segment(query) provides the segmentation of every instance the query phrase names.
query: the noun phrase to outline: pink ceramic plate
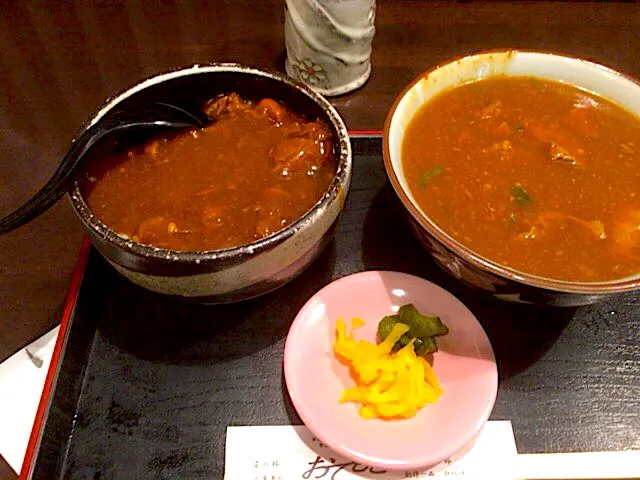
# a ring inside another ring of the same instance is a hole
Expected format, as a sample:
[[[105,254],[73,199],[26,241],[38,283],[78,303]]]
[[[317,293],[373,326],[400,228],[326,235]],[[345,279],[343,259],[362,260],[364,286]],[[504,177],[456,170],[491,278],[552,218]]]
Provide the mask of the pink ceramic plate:
[[[421,278],[399,272],[369,271],[341,278],[320,290],[303,307],[293,322],[286,341],[284,357],[284,368],[287,387],[296,410],[307,427],[324,443],[347,458],[366,465],[389,469],[419,469],[434,466],[460,451],[474,440],[487,420],[495,402],[498,379],[495,358],[487,336],[476,318],[460,301],[443,289]],[[449,335],[438,338],[439,351],[433,355],[433,367],[445,391],[436,404],[427,406],[411,419],[390,421],[362,419],[358,413],[359,405],[354,403],[338,404],[342,389],[355,385],[347,368],[336,360],[333,351],[336,318],[344,318],[349,326],[352,317],[357,316],[366,320],[366,326],[356,331],[356,337],[375,341],[377,322],[385,315],[393,314],[401,306],[411,302],[424,314],[439,315],[450,330]]]

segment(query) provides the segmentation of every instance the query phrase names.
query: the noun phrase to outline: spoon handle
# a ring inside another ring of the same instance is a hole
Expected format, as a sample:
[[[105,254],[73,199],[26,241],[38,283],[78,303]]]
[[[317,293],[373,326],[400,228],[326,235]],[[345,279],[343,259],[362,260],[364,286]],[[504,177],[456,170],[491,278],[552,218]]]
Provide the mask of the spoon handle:
[[[59,200],[70,187],[78,167],[87,151],[106,135],[117,131],[136,128],[157,129],[172,129],[176,130],[200,127],[206,124],[206,119],[197,116],[179,107],[164,103],[159,102],[129,111],[116,111],[111,113],[108,119],[100,124],[95,124],[90,127],[74,142],[57,169],[45,185],[22,206],[0,220],[0,235],[7,233],[31,221],[43,213]]]
[[[57,169],[44,186],[37,192],[22,206],[0,220],[0,235],[7,233],[33,220],[46,211],[62,197],[67,190],[77,166],[88,149],[107,133],[103,130],[96,133],[88,131],[74,142]]]

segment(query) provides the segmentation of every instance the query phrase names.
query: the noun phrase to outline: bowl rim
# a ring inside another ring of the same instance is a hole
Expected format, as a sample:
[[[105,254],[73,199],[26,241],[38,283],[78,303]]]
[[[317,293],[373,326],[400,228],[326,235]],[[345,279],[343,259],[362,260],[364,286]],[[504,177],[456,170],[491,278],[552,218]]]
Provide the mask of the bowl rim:
[[[640,288],[640,275],[608,281],[590,282],[581,282],[560,280],[529,274],[525,272],[504,266],[475,252],[449,235],[427,216],[415,207],[399,181],[398,175],[392,164],[389,143],[389,134],[392,120],[401,101],[416,84],[433,72],[441,68],[452,65],[463,60],[493,54],[505,54],[509,56],[515,56],[519,54],[532,54],[552,58],[560,58],[589,65],[597,70],[605,71],[615,76],[634,83],[640,91],[640,80],[597,62],[574,56],[546,50],[536,50],[512,48],[494,49],[480,50],[451,58],[438,63],[416,76],[396,97],[386,116],[383,131],[383,159],[386,172],[394,190],[405,208],[416,222],[430,235],[452,252],[478,269],[518,283],[558,292],[596,295],[610,293],[622,293]]]
[[[166,262],[186,263],[199,265],[215,262],[222,262],[244,256],[251,256],[270,249],[286,240],[311,221],[316,214],[328,206],[334,198],[346,196],[352,168],[352,150],[347,129],[344,121],[329,101],[306,85],[271,69],[254,67],[238,63],[220,63],[214,62],[180,67],[147,77],[123,89],[114,96],[107,99],[93,116],[82,126],[80,133],[101,120],[110,111],[125,99],[151,86],[174,79],[191,75],[211,73],[236,73],[264,77],[283,83],[307,96],[321,107],[338,135],[334,142],[338,151],[337,168],[331,184],[314,205],[295,221],[274,233],[250,243],[223,249],[200,251],[181,251],[162,248],[140,243],[122,236],[108,226],[97,217],[87,203],[76,180],[68,193],[73,209],[85,226],[101,238],[121,249],[134,255]]]

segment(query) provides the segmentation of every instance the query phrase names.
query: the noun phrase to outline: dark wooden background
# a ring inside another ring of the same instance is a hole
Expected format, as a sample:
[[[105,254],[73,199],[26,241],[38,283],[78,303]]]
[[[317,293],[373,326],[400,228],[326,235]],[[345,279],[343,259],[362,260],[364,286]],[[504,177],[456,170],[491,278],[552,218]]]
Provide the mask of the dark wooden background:
[[[1,2],[0,21],[0,216],[24,202],[51,174],[84,120],[109,96],[144,77],[179,66],[195,63],[230,61],[281,69],[283,50],[283,2],[246,0],[196,1],[62,0]],[[450,57],[482,49],[504,47],[552,50],[591,59],[640,77],[640,8],[636,2],[505,2],[378,0],[377,33],[374,43],[373,70],[370,81],[359,91],[333,100],[350,129],[380,129],[393,99],[416,74]],[[62,201],[49,212],[21,230],[0,237],[0,361],[55,326],[82,237],[81,229],[66,201]]]

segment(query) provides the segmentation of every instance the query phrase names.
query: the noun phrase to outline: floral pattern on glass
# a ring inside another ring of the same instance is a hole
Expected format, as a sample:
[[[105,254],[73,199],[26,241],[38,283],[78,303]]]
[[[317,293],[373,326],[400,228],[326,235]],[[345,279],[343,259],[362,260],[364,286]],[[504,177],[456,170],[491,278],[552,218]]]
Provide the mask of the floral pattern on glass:
[[[322,66],[314,62],[308,58],[303,58],[305,59],[293,61],[293,66],[297,74],[299,79],[313,86],[323,86],[327,84],[328,77]]]

